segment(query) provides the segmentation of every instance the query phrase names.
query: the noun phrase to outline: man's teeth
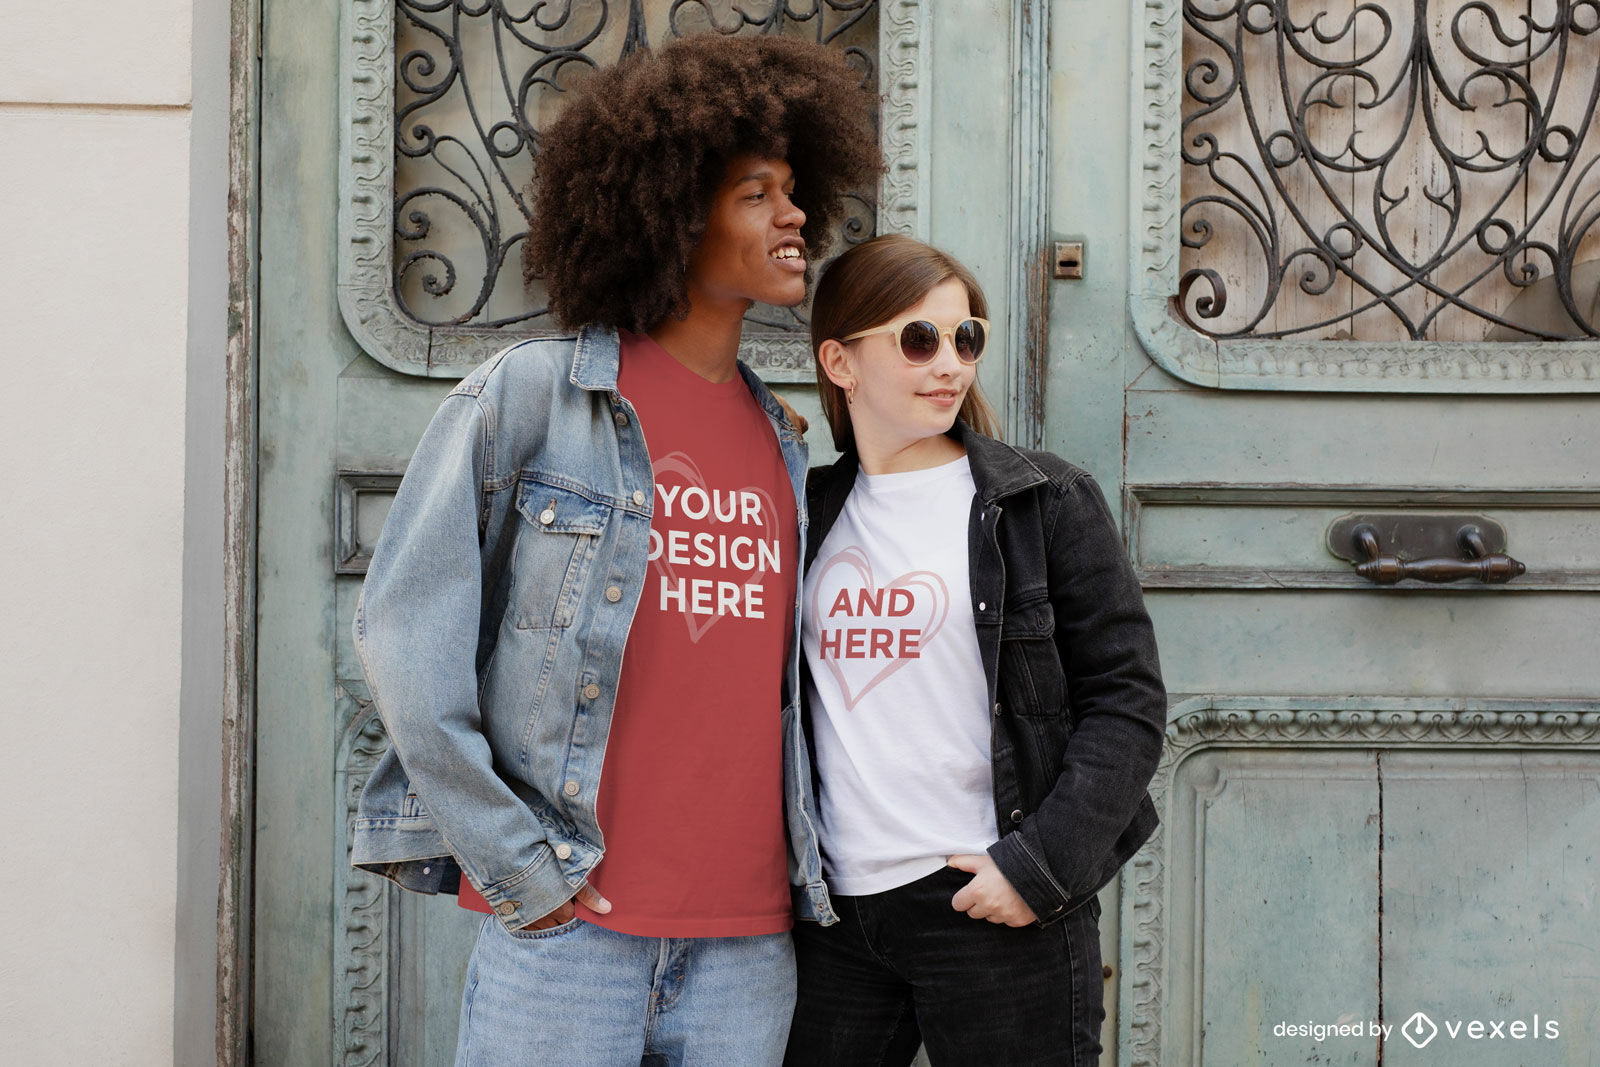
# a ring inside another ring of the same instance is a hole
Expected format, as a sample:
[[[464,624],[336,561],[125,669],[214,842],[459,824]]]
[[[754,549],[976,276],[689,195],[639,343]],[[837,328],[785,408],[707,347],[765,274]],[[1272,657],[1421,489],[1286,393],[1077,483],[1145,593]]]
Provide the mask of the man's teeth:
[[[797,259],[801,258],[801,254],[800,250],[792,246],[786,246],[775,250],[771,255],[774,259]]]

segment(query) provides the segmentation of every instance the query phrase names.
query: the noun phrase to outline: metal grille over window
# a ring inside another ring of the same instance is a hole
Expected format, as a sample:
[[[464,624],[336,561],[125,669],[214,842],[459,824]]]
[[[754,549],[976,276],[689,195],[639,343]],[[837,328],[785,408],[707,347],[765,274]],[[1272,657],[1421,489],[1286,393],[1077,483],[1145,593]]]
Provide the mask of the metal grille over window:
[[[878,0],[777,0],[735,3],[730,0],[631,0],[626,4],[573,0],[395,0],[395,175],[393,209],[393,285],[400,313],[423,327],[510,328],[516,335],[554,326],[538,288],[524,288],[520,260],[530,212],[527,190],[541,134],[587,74],[639,49],[695,32],[795,34],[843,50],[869,86],[877,87]],[[876,189],[862,189],[842,223],[841,242],[863,241],[875,231]],[[746,320],[766,331],[788,334],[806,330],[805,310],[757,306]]]
[[[1181,253],[1178,311],[1191,326],[1219,339],[1243,337],[1373,341],[1549,340],[1600,337],[1600,139],[1593,122],[1600,77],[1600,0],[1372,0],[1184,0]]]

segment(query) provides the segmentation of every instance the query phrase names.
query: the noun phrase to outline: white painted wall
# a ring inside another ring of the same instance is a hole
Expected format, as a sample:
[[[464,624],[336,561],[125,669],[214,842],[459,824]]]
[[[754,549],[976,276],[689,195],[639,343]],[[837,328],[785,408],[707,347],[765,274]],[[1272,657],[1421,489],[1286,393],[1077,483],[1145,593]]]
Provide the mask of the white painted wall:
[[[0,850],[12,867],[0,886],[0,1025],[8,1062],[66,1064],[173,1063],[179,796],[178,753],[184,570],[191,218],[191,0],[137,0],[100,8],[92,19],[73,5],[28,4],[8,12],[0,47],[0,199],[4,206],[6,283],[0,287],[0,605]]]

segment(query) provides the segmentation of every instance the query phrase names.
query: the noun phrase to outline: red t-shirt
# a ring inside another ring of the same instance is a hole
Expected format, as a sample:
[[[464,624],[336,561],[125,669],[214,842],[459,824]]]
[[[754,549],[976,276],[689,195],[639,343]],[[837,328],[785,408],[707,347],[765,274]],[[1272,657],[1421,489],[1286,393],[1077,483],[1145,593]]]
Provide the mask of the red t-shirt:
[[[687,369],[647,336],[623,332],[619,390],[635,407],[653,460],[655,490],[647,578],[629,634],[597,802],[607,852],[589,881],[614,907],[603,917],[578,905],[581,918],[619,932],[656,937],[757,935],[780,932],[792,926],[782,794],[781,683],[790,641],[798,564],[797,515],[793,493],[771,423],[741,378],[714,384]],[[461,903],[487,912],[481,896],[463,879]]]

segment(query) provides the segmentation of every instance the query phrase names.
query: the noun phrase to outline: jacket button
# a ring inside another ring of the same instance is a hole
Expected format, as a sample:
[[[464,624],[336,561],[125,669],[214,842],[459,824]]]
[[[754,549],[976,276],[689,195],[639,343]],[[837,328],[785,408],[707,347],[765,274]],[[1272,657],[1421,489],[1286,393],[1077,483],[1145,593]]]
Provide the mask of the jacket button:
[[[635,505],[642,506],[645,502],[645,494],[639,490],[635,490],[632,494],[632,500]]]
[[[581,692],[584,698],[591,701],[597,699],[600,695],[600,687],[594,683],[588,683]]]
[[[547,525],[554,521],[555,517],[555,512],[551,509],[547,508],[540,513],[538,517],[540,523]]]
[[[503,902],[495,907],[497,912],[500,916],[511,916],[516,910],[516,904],[512,902]]]
[[[613,585],[606,588],[604,596],[609,602],[614,603],[618,602],[622,597],[622,590],[617,586]]]
[[[1021,823],[1024,817],[1023,813],[1020,809],[1012,811],[1011,816],[1012,823]]]
[[[986,602],[979,602],[978,606],[978,610],[981,611],[986,610]]]
[[[614,421],[616,426],[620,428],[628,426],[628,416],[623,412],[619,411],[614,414]]]
[[[579,784],[576,780],[568,780],[564,785],[563,790],[566,796],[575,797],[579,794],[581,788]]]
[[[555,847],[554,852],[558,859],[563,860],[569,859],[572,854],[572,849],[567,843],[563,842]]]
[[[993,706],[993,716],[998,717],[1002,714],[1001,704],[997,701]]]

